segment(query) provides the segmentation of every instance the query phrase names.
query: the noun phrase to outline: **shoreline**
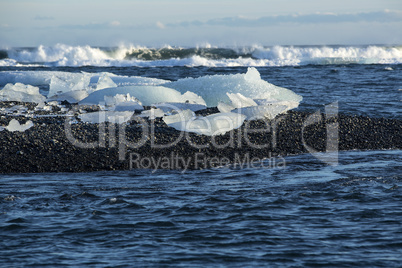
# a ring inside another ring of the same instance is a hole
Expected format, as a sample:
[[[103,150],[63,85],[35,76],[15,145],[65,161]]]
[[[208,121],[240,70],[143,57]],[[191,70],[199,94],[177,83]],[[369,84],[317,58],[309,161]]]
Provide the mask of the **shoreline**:
[[[0,174],[21,173],[81,172],[116,170],[127,170],[131,168],[168,169],[182,170],[211,168],[227,164],[243,163],[292,155],[333,151],[364,150],[384,150],[401,149],[402,141],[401,132],[402,120],[338,114],[334,117],[323,114],[295,111],[290,111],[272,120],[259,120],[247,121],[239,128],[219,136],[207,136],[179,131],[167,126],[161,119],[152,120],[132,118],[128,123],[120,125],[108,123],[96,124],[73,122],[66,116],[13,116],[1,115],[0,125],[6,125],[12,118],[16,119],[22,124],[30,119],[34,126],[22,132],[0,131],[0,158],[3,162],[0,166]],[[209,108],[199,113],[204,115],[215,112],[217,108]]]

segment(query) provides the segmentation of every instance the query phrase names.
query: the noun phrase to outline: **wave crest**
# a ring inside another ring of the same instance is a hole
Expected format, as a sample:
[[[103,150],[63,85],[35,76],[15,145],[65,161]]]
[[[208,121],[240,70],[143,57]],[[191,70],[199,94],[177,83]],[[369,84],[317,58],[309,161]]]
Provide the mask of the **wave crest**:
[[[123,46],[111,48],[106,48],[86,46],[71,46],[63,44],[58,44],[54,46],[41,46],[34,48],[16,48],[0,51],[0,66],[32,65],[59,66],[135,66],[146,67],[169,66],[205,66],[209,67],[254,66],[293,66],[311,64],[321,65],[328,64],[397,64],[402,63],[402,47],[370,46],[285,46],[264,47],[258,46],[251,47],[229,48],[213,47],[209,46],[203,47],[186,48],[166,46],[161,48],[153,48],[133,46]]]

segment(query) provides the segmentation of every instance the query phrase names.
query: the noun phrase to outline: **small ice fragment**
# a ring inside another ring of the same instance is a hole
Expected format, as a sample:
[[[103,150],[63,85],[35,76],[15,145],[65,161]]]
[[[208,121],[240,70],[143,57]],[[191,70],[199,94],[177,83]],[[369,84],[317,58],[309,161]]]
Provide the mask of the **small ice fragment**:
[[[53,110],[53,106],[49,105],[45,105],[47,106],[44,106],[42,110],[47,111],[52,111]]]
[[[17,131],[19,132],[23,132],[28,129],[32,127],[33,126],[33,122],[30,120],[26,122],[27,123],[21,125],[16,119],[12,119],[9,123],[7,127],[4,128],[11,132]]]
[[[14,84],[10,83],[6,85],[1,91],[0,89],[0,101],[12,101],[27,102],[40,103],[45,101],[46,99],[47,98],[39,93],[39,88],[30,85],[26,85],[19,83]]]

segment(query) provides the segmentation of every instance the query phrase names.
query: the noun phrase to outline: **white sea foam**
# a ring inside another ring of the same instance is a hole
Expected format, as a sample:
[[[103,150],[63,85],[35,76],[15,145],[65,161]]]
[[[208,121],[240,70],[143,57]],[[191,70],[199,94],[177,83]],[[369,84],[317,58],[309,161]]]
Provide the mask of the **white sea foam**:
[[[9,58],[0,60],[0,66],[35,65],[42,64],[48,66],[138,66],[143,67],[166,66],[196,66],[219,67],[242,66],[290,66],[309,64],[345,64],[349,63],[366,64],[376,63],[381,64],[395,64],[402,63],[402,48],[396,46],[392,47],[380,46],[311,46],[307,47],[287,46],[264,47],[258,46],[231,48],[223,48],[221,53],[219,47],[212,58],[201,53],[197,54],[197,48],[193,49],[194,53],[180,54],[179,52],[187,49],[168,46],[158,49],[129,45],[116,48],[103,49],[89,46],[71,46],[63,44],[58,44],[52,47],[42,46],[32,49],[11,49],[7,51]],[[233,52],[229,58],[224,54],[229,51]],[[165,54],[161,56],[162,50]]]

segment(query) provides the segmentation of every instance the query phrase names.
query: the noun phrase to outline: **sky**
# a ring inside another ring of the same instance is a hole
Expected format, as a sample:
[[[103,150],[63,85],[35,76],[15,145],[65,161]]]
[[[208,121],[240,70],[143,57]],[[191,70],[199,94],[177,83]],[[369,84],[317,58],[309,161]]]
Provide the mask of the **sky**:
[[[132,0],[0,0],[0,47],[23,47],[44,45],[51,46],[60,43],[71,45],[109,46],[128,45],[149,46],[158,47],[167,45],[178,46],[201,46],[209,44],[216,46],[273,45],[336,45],[402,44],[402,0],[396,0],[233,0],[148,0],[144,1]]]

